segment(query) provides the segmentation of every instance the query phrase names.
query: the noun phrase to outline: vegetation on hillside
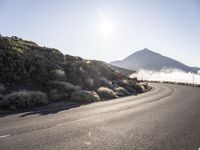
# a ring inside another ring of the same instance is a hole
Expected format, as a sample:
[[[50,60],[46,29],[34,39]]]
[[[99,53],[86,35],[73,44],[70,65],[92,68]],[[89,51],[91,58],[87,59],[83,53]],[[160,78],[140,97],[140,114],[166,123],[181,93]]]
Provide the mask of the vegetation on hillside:
[[[116,71],[104,62],[93,60],[86,60],[81,58],[68,55],[64,55],[59,51],[52,48],[42,47],[33,42],[24,40],[17,37],[6,37],[0,36],[0,106],[9,109],[22,109],[47,104],[49,99],[50,102],[61,101],[66,101],[89,102],[100,101],[101,99],[114,98],[121,96],[128,95],[132,93],[144,92],[149,86],[145,87],[137,82],[137,79],[131,79],[123,73]],[[40,97],[42,102],[40,104]]]

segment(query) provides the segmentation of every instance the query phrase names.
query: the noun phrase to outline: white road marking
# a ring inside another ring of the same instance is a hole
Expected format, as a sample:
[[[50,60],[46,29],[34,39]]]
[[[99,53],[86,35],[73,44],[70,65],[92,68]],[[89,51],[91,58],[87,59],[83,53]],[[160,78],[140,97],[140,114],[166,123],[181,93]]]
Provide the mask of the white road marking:
[[[110,114],[113,112],[109,112],[107,113],[94,116],[92,116],[80,119],[66,122],[62,123],[56,124],[56,126],[60,126],[68,124],[75,122],[78,122],[90,119],[92,119],[104,116],[106,114]]]
[[[1,139],[11,136],[12,135],[2,135],[4,136],[0,136],[0,140]]]

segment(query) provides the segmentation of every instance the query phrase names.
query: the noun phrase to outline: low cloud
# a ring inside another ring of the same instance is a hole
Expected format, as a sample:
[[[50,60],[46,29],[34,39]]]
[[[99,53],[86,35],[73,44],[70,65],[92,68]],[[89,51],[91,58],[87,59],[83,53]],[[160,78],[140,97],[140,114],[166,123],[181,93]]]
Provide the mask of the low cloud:
[[[180,82],[189,83],[193,83],[193,74],[194,76],[194,83],[196,84],[200,84],[200,71],[198,71],[198,74],[188,73],[185,72],[181,70],[175,69],[162,69],[161,71],[157,71],[141,70],[137,72],[139,73],[133,74],[129,77],[137,77],[139,79],[153,81],[163,81]]]

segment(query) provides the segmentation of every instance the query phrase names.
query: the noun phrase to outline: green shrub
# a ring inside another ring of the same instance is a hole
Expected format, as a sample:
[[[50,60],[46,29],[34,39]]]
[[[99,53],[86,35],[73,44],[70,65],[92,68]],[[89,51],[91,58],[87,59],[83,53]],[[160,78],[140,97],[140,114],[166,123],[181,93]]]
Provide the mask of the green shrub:
[[[1,102],[1,105],[6,108],[11,109],[22,109],[29,108],[37,106],[41,106],[44,105],[48,103],[47,95],[45,93],[38,91],[21,91],[17,92],[14,92],[5,96]]]
[[[92,91],[80,90],[81,91],[76,91],[73,93],[72,93],[71,97],[71,101],[81,102],[88,103],[93,102],[100,101],[100,98],[96,92]]]
[[[94,87],[95,83],[94,85],[94,79],[87,77],[87,79],[86,77],[84,81],[85,87],[90,88],[90,89]]]
[[[116,89],[115,87],[115,92],[116,92],[118,96],[122,96],[129,95],[129,93],[125,88],[121,87],[117,87]]]
[[[130,86],[136,83],[134,82],[136,81],[125,79],[121,80],[119,80],[118,79],[117,84],[124,87],[125,86]]]
[[[49,82],[49,84],[48,84],[50,89],[55,89],[61,93],[66,92],[73,92],[77,90],[79,90],[82,88],[80,86],[76,86],[68,82],[60,81],[51,81],[53,82]]]
[[[4,85],[2,84],[0,84],[0,94],[4,93],[6,89]]]
[[[82,89],[81,88],[80,86],[76,86],[70,83],[62,81],[52,81],[48,83],[50,91],[49,93],[49,97],[51,101],[61,101],[65,100],[63,101],[69,100],[69,98],[72,92]]]
[[[0,95],[0,107],[2,107],[2,101],[4,97],[1,93]]]
[[[110,82],[109,80],[105,78],[101,78],[99,81],[99,86],[108,87],[108,88],[112,88],[111,80]]]
[[[130,92],[135,93],[138,91],[134,88],[130,86],[124,86],[125,89]]]
[[[118,97],[114,91],[106,87],[100,87],[97,91],[97,92],[101,98],[117,98]]]
[[[60,101],[64,101],[69,100],[70,96],[70,93],[63,93],[59,91],[56,89],[52,90],[49,92],[49,98],[50,100],[55,102]]]
[[[2,101],[4,97],[1,93],[0,96],[0,101]]]

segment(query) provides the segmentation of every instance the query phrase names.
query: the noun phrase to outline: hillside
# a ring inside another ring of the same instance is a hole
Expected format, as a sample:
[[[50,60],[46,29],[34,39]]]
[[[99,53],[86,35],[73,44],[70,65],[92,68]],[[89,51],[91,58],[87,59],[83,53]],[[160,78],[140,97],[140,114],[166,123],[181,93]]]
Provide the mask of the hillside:
[[[134,73],[136,73],[136,71],[132,70],[119,67],[114,65],[108,64],[106,64],[110,66],[109,67],[118,72],[123,74],[124,75],[128,76]]]
[[[119,61],[115,61],[111,62],[112,65],[116,65],[116,66],[128,69],[137,70],[143,69],[147,70],[158,71],[162,70],[164,68],[177,69],[182,70],[186,72],[192,72],[197,73],[198,70],[200,70],[200,68],[195,67],[191,67],[184,64],[171,58],[170,58],[154,52],[150,50],[145,48],[145,49],[138,51],[132,54],[124,59]]]
[[[30,105],[32,99],[26,97],[36,97],[39,95],[45,97],[45,103],[57,101],[67,101],[86,102],[90,102],[113,98],[128,95],[132,93],[137,93],[144,92],[147,87],[146,85],[139,84],[136,79],[131,79],[123,73],[115,70],[104,62],[93,60],[87,60],[77,57],[62,54],[59,50],[40,46],[33,42],[24,40],[17,37],[5,37],[1,36],[0,39],[0,106],[8,108],[16,109],[20,109],[27,106],[32,107],[36,105]],[[18,106],[22,101],[23,98],[23,105]],[[38,91],[43,93],[37,93],[33,91]],[[39,104],[41,103],[34,102],[34,104]],[[26,102],[28,98],[31,101]]]

